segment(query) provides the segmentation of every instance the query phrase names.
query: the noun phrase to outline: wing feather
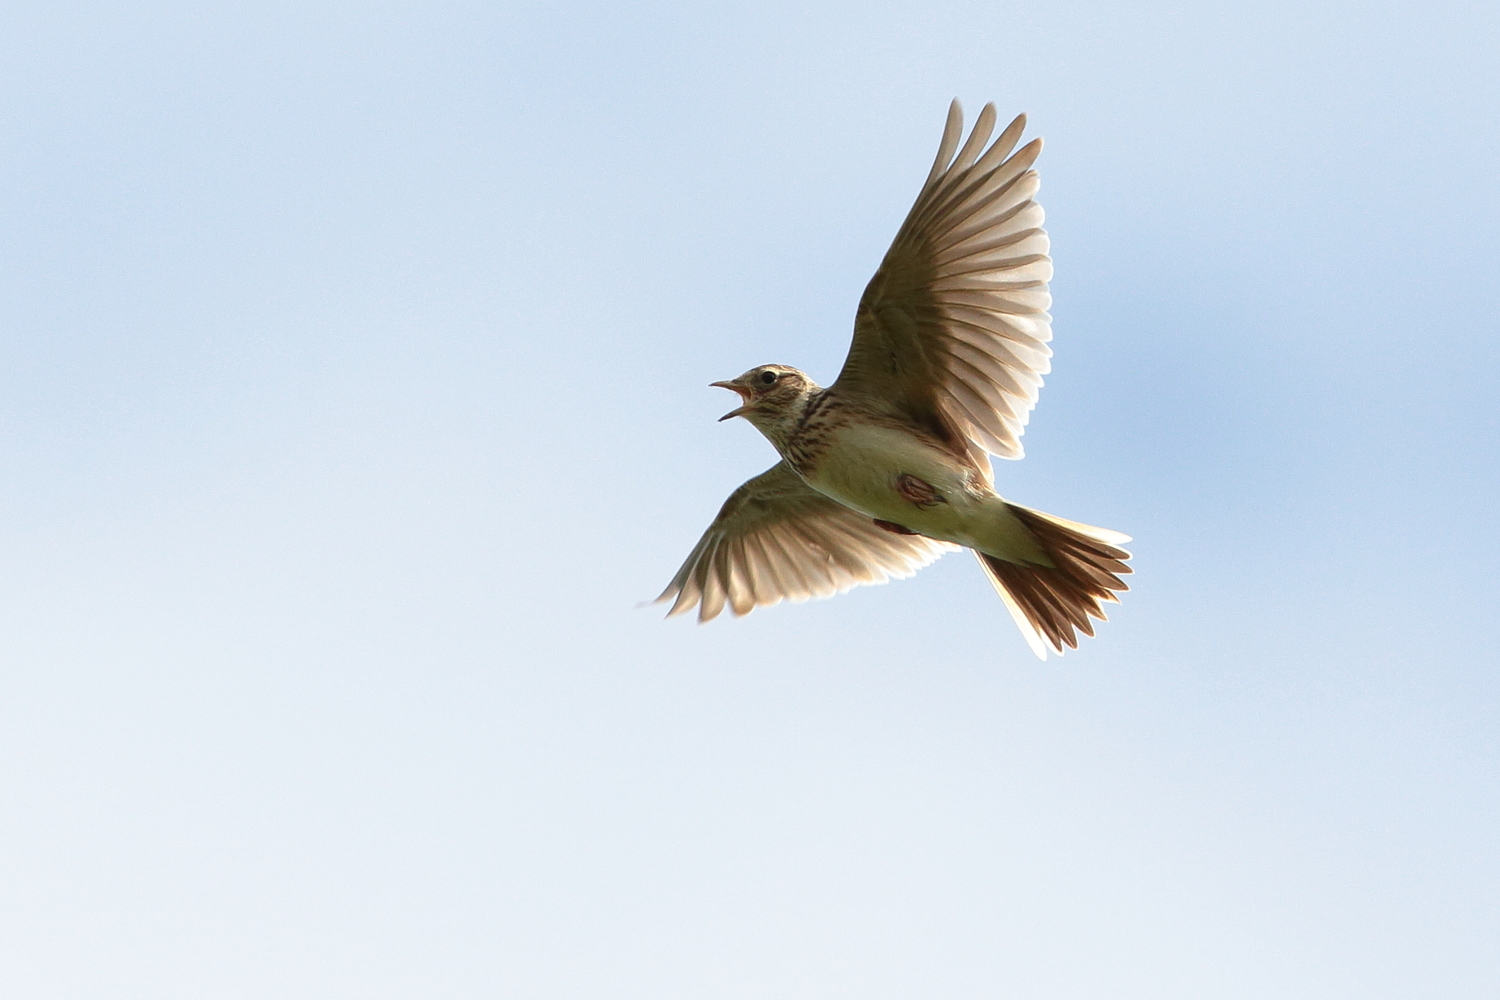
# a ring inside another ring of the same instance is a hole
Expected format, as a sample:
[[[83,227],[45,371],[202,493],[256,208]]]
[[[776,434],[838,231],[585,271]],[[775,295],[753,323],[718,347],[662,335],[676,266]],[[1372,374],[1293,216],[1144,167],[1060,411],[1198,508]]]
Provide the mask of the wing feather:
[[[871,519],[812,490],[783,462],[739,487],[732,495],[657,601],[673,600],[669,617],[698,608],[701,622],[717,617],[725,609],[742,616],[757,607],[832,595],[862,584],[874,584],[909,576],[955,546],[920,536],[895,534],[877,527]]]
[[[962,133],[963,116],[961,107],[955,99],[950,106],[945,124],[944,134],[936,157],[924,187],[929,186],[940,177],[950,164]]]
[[[754,539],[767,553],[776,571],[776,578],[780,588],[780,593],[788,600],[799,602],[811,599],[814,590],[803,575],[794,558],[775,535],[763,533]]]
[[[948,173],[955,176],[961,175],[971,167],[984,149],[993,130],[997,115],[992,104],[987,104],[978,117],[969,138],[963,146]]]
[[[1046,287],[1052,273],[1043,209],[1033,200],[1040,182],[1032,167],[1042,147],[1036,139],[1016,150],[1026,120],[1020,115],[990,144],[995,122],[994,106],[986,105],[961,149],[962,111],[955,100],[933,170],[860,302],[850,354],[833,390],[909,420],[966,453],[980,449],[1002,457],[1020,458],[1020,439],[1050,364],[1050,295]]]

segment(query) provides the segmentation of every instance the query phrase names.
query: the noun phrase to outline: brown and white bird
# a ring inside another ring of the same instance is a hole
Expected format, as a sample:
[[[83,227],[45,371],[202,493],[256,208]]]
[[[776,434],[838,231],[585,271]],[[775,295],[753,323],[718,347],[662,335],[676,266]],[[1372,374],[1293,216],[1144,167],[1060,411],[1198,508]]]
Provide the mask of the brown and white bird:
[[[714,619],[727,606],[738,616],[760,606],[832,595],[855,586],[910,575],[953,547],[971,548],[1036,655],[1077,645],[1077,630],[1093,636],[1091,617],[1105,619],[1100,603],[1125,590],[1126,535],[1056,517],[1005,501],[995,490],[989,454],[1017,460],[1023,453],[1019,441],[1049,365],[1051,266],[1034,164],[1042,145],[1038,138],[1011,155],[1026,122],[1020,115],[990,144],[996,112],[986,105],[961,150],[962,110],[954,100],[933,169],[857,308],[852,348],[836,381],[825,389],[789,365],[761,365],[731,380],[711,383],[737,392],[743,404],[720,419],[744,417],[772,442],[783,460],[734,491],[659,599],[674,599],[669,616],[699,608],[699,621]]]

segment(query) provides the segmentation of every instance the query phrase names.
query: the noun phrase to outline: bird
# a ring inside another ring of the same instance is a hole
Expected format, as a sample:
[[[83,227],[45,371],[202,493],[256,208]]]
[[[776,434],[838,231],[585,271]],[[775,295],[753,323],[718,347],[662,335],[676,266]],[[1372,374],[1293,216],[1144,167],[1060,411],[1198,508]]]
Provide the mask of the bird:
[[[719,419],[744,418],[771,442],[781,460],[733,492],[656,603],[672,600],[668,618],[698,609],[700,623],[715,619],[726,607],[737,617],[784,600],[801,601],[910,575],[948,551],[970,548],[1035,655],[1074,649],[1126,585],[1129,536],[1023,507],[997,494],[991,458],[1020,459],[1022,434],[1050,364],[1052,266],[1034,166],[1043,144],[1038,137],[1016,150],[1027,120],[1020,114],[991,142],[997,116],[987,103],[962,146],[963,109],[952,101],[936,159],[911,209],[857,305],[851,349],[837,378],[825,389],[796,367],[769,363],[710,385],[734,391],[742,404]]]

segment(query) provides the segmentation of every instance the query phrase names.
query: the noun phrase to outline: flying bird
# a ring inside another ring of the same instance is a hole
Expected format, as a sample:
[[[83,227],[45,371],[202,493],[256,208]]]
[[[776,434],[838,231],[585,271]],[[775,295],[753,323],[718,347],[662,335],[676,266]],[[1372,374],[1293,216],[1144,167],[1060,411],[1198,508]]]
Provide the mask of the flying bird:
[[[1095,634],[1090,618],[1105,619],[1101,604],[1125,589],[1127,535],[1063,519],[1007,501],[995,491],[990,457],[1022,458],[1021,436],[1049,365],[1051,264],[1034,165],[1042,146],[1037,138],[1012,154],[1025,126],[1020,115],[992,142],[995,108],[987,104],[960,150],[963,110],[954,100],[932,170],[857,308],[851,350],[837,379],[825,389],[794,367],[769,363],[713,385],[737,392],[741,405],[719,419],[744,417],[772,443],[782,460],[733,492],[658,601],[672,600],[669,617],[697,608],[700,621],[715,619],[727,606],[736,616],[785,600],[800,601],[909,575],[955,547],[971,548],[1035,654],[1078,647],[1077,633]]]

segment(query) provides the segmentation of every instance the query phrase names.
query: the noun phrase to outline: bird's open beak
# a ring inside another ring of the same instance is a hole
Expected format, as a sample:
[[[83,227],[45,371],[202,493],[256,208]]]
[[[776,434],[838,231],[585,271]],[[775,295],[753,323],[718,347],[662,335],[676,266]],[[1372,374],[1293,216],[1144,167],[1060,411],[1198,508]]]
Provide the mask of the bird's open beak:
[[[740,395],[742,402],[748,403],[750,394],[748,389],[734,381],[717,381],[709,384],[713,387],[719,387],[734,391]],[[719,418],[719,422],[744,415],[749,405],[742,405]]]

